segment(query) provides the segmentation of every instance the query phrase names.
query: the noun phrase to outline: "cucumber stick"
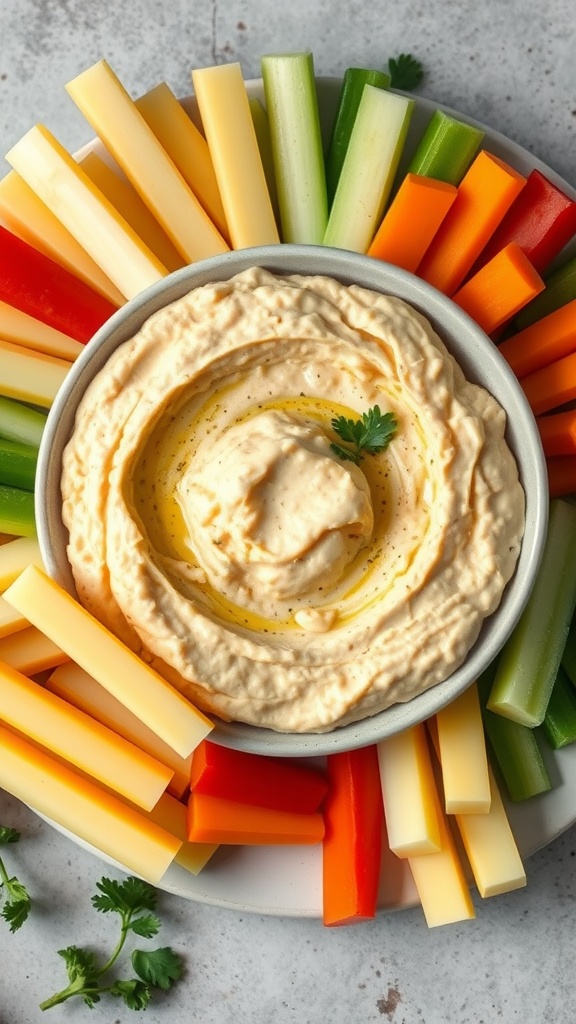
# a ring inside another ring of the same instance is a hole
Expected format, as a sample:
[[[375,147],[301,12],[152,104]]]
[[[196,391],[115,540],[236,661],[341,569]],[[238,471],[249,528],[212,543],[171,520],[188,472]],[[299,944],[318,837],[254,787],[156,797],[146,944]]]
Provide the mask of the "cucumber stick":
[[[344,74],[326,160],[326,176],[329,206],[333,201],[352,130],[364,88],[366,84],[383,89],[389,89],[391,80],[390,75],[380,70],[359,68],[347,68]]]
[[[515,329],[522,330],[576,298],[576,257],[571,257],[567,262],[545,278],[545,289],[520,311],[515,320]]]
[[[21,402],[4,396],[0,396],[0,437],[35,447],[39,446],[46,421],[46,414],[30,407]]]
[[[543,723],[541,729],[552,749],[559,749],[569,744],[576,742],[576,691],[566,673],[560,668],[554,684]]]
[[[365,85],[358,109],[335,195],[324,240],[327,245],[364,253],[368,248],[382,217],[393,183],[414,107],[414,100],[370,85]]]
[[[576,507],[563,499],[556,498],[551,501],[547,538],[535,585],[521,617],[501,653],[496,674],[488,702],[489,709],[526,726],[535,727],[543,722],[552,689],[561,661],[576,603]]]
[[[439,110],[433,115],[421,139],[408,168],[409,173],[427,176],[455,185],[459,184],[477,152],[485,134],[482,130],[454,118]]]
[[[33,492],[36,469],[38,449],[34,447],[0,437],[0,483],[18,487]]]
[[[312,54],[308,52],[283,54],[272,54],[262,57],[261,65],[280,213],[282,241],[288,243],[321,244],[324,237],[328,213],[325,170],[320,121]]]
[[[10,486],[0,484],[0,532],[14,536],[36,536],[34,512],[34,496],[33,492]]]

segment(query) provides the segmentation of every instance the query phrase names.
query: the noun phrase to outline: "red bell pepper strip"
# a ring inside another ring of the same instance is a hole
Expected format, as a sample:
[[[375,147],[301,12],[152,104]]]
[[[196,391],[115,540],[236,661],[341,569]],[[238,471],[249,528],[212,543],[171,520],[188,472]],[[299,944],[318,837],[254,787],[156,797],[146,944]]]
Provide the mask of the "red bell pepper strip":
[[[482,252],[474,268],[474,273],[511,242],[516,242],[539,273],[543,272],[576,232],[576,202],[535,169],[527,177],[524,187],[512,204]]]
[[[325,833],[323,844],[323,921],[325,925],[342,925],[373,918],[376,913],[381,863],[384,814],[376,746],[372,745],[364,748],[327,755],[329,788],[324,807]]]
[[[115,311],[117,307],[68,270],[5,228],[0,225],[0,299],[32,317],[82,343],[86,343]]]
[[[190,784],[192,791],[196,793],[283,811],[301,813],[310,813],[318,810],[327,792],[328,784],[325,774],[316,768],[302,762],[240,751],[203,740],[193,753]]]

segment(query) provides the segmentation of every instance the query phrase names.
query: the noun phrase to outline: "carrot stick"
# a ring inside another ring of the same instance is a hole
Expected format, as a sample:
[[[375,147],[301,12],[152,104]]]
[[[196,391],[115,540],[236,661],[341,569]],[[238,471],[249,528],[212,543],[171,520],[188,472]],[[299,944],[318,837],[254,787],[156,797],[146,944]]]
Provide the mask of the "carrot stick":
[[[307,813],[298,813],[257,806],[203,794],[191,792],[188,803],[188,839],[192,842],[241,845],[288,845],[313,844],[321,842],[324,834],[324,824],[321,812]]]
[[[368,255],[386,261],[411,272],[415,271],[426,250],[457,195],[457,188],[449,183],[408,172],[404,178],[368,250]]]
[[[550,364],[524,377],[519,380],[535,416],[557,408],[576,397],[576,351],[569,355]]]
[[[568,355],[576,350],[576,298],[503,342],[498,348],[518,377],[522,377]]]
[[[458,290],[453,296],[453,301],[472,317],[488,335],[503,324],[544,288],[544,282],[536,271],[518,244],[513,242],[500,251]]]
[[[480,151],[458,187],[458,194],[416,271],[419,276],[446,294],[451,295],[457,290],[506,212],[524,185],[526,179],[506,163],[485,151]]]
[[[551,457],[546,460],[548,474],[549,488],[551,497],[561,497],[576,493],[576,455],[561,455]]]
[[[576,409],[561,412],[537,418],[537,424],[544,452],[547,457],[566,455],[576,455]]]

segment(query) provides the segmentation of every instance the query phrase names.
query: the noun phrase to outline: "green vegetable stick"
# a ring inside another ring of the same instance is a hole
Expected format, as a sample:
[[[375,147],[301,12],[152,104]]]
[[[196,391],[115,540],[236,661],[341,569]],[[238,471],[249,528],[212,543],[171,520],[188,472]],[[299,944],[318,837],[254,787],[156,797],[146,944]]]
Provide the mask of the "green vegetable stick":
[[[565,672],[560,668],[551,693],[545,717],[541,729],[552,749],[559,749],[569,744],[576,742],[576,692]]]
[[[6,485],[0,483],[0,533],[9,534],[15,536],[36,536],[34,512],[34,496],[33,492]]]
[[[399,162],[414,107],[414,100],[366,84],[361,98],[333,203],[324,240],[324,244],[363,253],[367,251],[375,231],[381,220]]]
[[[271,54],[262,57],[261,64],[274,164],[283,242],[321,244],[325,233],[328,211],[325,170],[318,104],[312,54],[308,52],[283,54]]]
[[[522,330],[576,298],[576,255],[548,276],[545,280],[545,289],[521,310],[515,319],[515,326],[518,330]]]
[[[249,98],[249,104],[268,189],[275,216],[279,220],[278,198],[275,177],[270,128],[266,111],[258,98]]]
[[[46,421],[46,414],[30,407],[21,402],[0,395],[0,436],[11,440],[35,447],[39,446]]]
[[[543,722],[552,687],[558,671],[576,603],[576,507],[563,499],[556,498],[551,501],[547,539],[534,588],[519,621],[503,649],[488,702],[489,709],[524,725],[533,727]]]
[[[464,176],[477,152],[485,134],[482,130],[460,121],[437,109],[433,115],[421,139],[408,168],[408,172],[434,178],[457,186]]]
[[[566,642],[562,656],[561,663],[562,668],[572,683],[576,688],[576,615],[574,615],[570,625]]]
[[[348,68],[344,73],[333,127],[326,159],[326,176],[329,206],[333,201],[353,126],[365,85],[368,84],[381,89],[389,89],[391,80],[390,75],[380,70],[357,68]]]
[[[33,491],[35,478],[38,450],[34,447],[0,437],[0,483]]]

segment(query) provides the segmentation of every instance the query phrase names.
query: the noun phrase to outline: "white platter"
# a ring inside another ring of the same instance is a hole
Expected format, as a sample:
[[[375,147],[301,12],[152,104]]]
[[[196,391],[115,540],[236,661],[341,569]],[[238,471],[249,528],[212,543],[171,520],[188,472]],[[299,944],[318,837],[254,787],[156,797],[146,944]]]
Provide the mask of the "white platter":
[[[176,865],[170,867],[158,887],[186,899],[239,911],[264,915],[322,918],[321,848],[316,847],[221,847],[197,878]],[[576,822],[576,744],[558,752],[544,751],[554,788],[548,793],[521,804],[507,805],[511,823],[522,857],[526,858],[549,843]],[[535,167],[576,200],[576,190],[554,171],[521,147],[477,121],[442,105],[440,109],[485,131],[482,147],[511,164],[524,175]],[[383,872],[378,908],[383,912],[407,908],[417,903],[418,899],[407,864],[389,853]],[[403,173],[430,117],[440,105],[430,100],[415,95],[415,107],[398,177]],[[318,92],[324,138],[328,138],[339,92],[340,80],[336,78],[318,79]],[[247,82],[249,95],[263,99],[262,81]],[[186,98],[181,102],[195,120],[198,116],[193,98]],[[70,833],[64,832],[75,842],[110,863],[108,859]],[[82,150],[96,149],[103,155],[99,142],[92,142]]]

